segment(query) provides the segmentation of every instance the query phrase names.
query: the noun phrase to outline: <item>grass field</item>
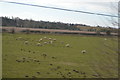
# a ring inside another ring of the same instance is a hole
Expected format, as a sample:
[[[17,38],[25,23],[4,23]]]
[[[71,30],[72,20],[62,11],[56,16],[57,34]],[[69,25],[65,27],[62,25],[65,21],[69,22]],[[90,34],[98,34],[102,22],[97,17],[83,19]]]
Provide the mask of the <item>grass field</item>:
[[[3,33],[2,40],[3,38],[3,44],[2,49],[3,53],[2,58],[3,62],[3,70],[2,74],[3,78],[114,78],[118,77],[118,53],[117,38],[115,37],[104,37],[90,36],[72,35],[44,34],[13,34]],[[45,44],[42,46],[38,46],[35,44],[39,43],[38,39],[43,38],[43,39],[40,43],[42,44],[51,40],[45,39],[44,39],[45,35],[48,38],[57,39],[51,44]],[[81,51],[86,49],[86,53],[83,54]],[[71,44],[70,45],[69,47],[64,46],[67,44]],[[28,43],[26,45],[25,42],[27,39]]]

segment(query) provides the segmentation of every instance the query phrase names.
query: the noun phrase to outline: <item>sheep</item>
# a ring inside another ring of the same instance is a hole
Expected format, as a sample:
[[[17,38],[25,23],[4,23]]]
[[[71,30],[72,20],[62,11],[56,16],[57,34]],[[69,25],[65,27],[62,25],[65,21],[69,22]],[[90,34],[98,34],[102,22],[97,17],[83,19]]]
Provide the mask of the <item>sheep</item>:
[[[38,60],[34,59],[34,63],[35,62]]]
[[[54,41],[50,41],[50,44],[54,43],[52,42]]]
[[[50,41],[52,38],[49,38]]]
[[[56,39],[53,39],[53,41],[56,41]]]
[[[35,44],[38,46],[42,46],[42,44],[40,43]]]
[[[44,44],[47,44],[47,42],[44,42]]]
[[[67,44],[64,46],[69,47],[70,47],[70,44]]]
[[[83,50],[80,52],[85,53],[86,53],[86,50]]]
[[[18,37],[18,39],[21,39],[23,37]]]
[[[44,39],[48,38],[46,37],[45,35]]]
[[[39,38],[39,42],[43,40],[42,37],[40,40]]]
[[[103,40],[108,40],[106,38]]]
[[[28,44],[28,41],[25,41],[24,44]]]
[[[22,37],[18,37],[18,38],[15,39],[18,40],[22,39]]]

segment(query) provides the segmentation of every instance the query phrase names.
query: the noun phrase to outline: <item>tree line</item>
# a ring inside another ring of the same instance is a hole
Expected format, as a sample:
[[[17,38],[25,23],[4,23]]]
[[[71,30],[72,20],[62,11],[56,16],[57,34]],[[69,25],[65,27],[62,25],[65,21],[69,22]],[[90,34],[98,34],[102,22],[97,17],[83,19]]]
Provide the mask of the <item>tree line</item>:
[[[117,29],[112,28],[108,27],[110,28],[104,28],[100,26],[98,26],[94,27],[94,28],[88,25],[82,24],[72,24],[68,23],[56,22],[42,21],[37,21],[30,19],[21,19],[18,17],[11,17],[13,18],[5,17],[0,17],[2,20],[2,26],[5,27],[3,26],[12,27],[10,26],[14,27],[29,28],[34,28],[49,29],[54,29],[69,30],[73,30],[84,31],[82,30],[89,31],[94,31],[98,33],[101,32],[110,32],[108,33],[113,32],[115,32],[116,34],[117,30]],[[81,28],[86,27],[88,28],[83,29]],[[79,26],[81,27],[76,27]]]
[[[21,19],[18,17],[14,17],[10,18],[6,17],[1,17],[2,19],[2,26],[6,26],[10,27],[8,26],[19,27],[34,28],[50,29],[61,29],[65,30],[63,29],[72,30],[81,30],[79,28],[75,27],[76,25],[75,24],[71,24],[59,22],[55,22],[43,21],[37,21],[30,19]]]

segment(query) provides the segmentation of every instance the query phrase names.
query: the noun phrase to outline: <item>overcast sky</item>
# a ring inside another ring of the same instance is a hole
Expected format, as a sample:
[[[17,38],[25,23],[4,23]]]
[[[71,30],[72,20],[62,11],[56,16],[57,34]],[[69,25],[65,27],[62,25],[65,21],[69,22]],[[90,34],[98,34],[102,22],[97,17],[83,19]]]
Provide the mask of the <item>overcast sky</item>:
[[[94,26],[98,25],[108,27],[106,26],[117,27],[116,25],[112,25],[113,21],[117,21],[117,18],[114,18],[101,16],[86,14],[73,12],[63,11],[59,10],[49,9],[37,7],[29,6],[14,4],[0,2],[0,10],[1,8],[0,16],[7,16],[12,17],[10,16],[19,17],[23,19],[27,18],[28,19],[38,20],[49,21],[61,22],[68,23],[72,23],[85,24]],[[39,5],[46,6],[62,8],[69,9],[85,11],[97,13],[100,13],[113,15],[117,15],[118,3],[119,0],[7,0],[5,1],[10,1],[26,3]]]

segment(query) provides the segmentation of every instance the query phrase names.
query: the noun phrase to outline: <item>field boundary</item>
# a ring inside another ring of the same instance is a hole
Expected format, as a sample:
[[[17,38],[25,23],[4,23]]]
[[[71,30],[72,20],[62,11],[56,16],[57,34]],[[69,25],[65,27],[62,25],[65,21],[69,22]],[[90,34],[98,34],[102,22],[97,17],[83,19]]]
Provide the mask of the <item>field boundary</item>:
[[[97,32],[81,31],[68,30],[64,30],[52,29],[46,29],[32,28],[27,28],[13,27],[0,27],[1,30],[2,28],[3,32],[5,30],[7,30],[7,32],[10,32],[11,30],[15,30],[15,32],[24,32],[28,31],[32,33],[54,33],[67,34],[77,34],[90,35],[97,35]],[[98,34],[103,35],[107,35],[105,32],[101,32]],[[118,36],[118,34],[116,33],[111,33],[112,36]],[[4,29],[4,30],[3,30],[3,29]]]

